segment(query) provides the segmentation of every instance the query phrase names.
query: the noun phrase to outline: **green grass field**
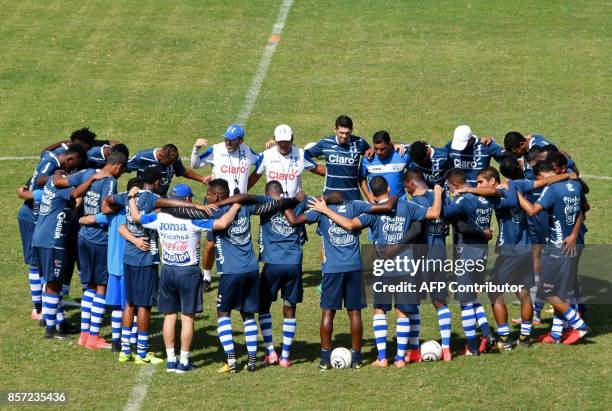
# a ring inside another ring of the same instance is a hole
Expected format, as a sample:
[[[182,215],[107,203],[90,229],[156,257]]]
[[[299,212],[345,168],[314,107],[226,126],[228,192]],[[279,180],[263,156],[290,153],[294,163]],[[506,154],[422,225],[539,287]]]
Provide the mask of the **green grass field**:
[[[355,133],[369,139],[376,130],[385,129],[401,142],[424,139],[438,146],[448,142],[456,125],[467,122],[477,134],[501,137],[509,130],[541,133],[572,154],[591,188],[588,243],[612,244],[608,228],[612,203],[610,110],[612,97],[610,2],[601,1],[579,2],[391,1],[306,1],[293,3],[276,53],[247,126],[246,143],[260,151],[278,123],[291,124],[299,146],[331,133],[335,116],[346,112],[355,120]],[[239,113],[282,1],[76,1],[58,2],[0,1],[3,19],[0,28],[0,137],[4,156],[36,156],[44,146],[67,137],[72,130],[88,125],[102,138],[123,140],[134,151],[174,142],[187,157],[197,136],[220,141],[223,130]],[[267,368],[254,374],[218,375],[216,369],[224,357],[216,336],[213,293],[205,295],[205,312],[198,317],[193,356],[200,370],[185,376],[167,374],[161,365],[153,375],[142,408],[299,409],[501,408],[505,409],[566,408],[607,409],[612,401],[610,305],[593,306],[587,319],[595,332],[589,343],[573,347],[536,345],[530,349],[473,358],[457,356],[453,362],[412,365],[402,370],[365,368],[360,371],[318,373],[314,366],[319,354],[319,240],[311,226],[305,253],[305,302],[298,307],[298,326],[291,369]],[[42,331],[28,318],[31,307],[16,218],[19,202],[14,190],[32,174],[34,160],[0,161],[1,248],[0,327],[0,390],[66,390],[70,396],[70,409],[115,409],[125,407],[139,374],[138,366],[119,364],[110,352],[91,352],[69,343],[42,341]],[[423,306],[422,339],[439,338],[432,306]],[[370,310],[364,310],[365,359],[375,358]],[[340,312],[336,321],[336,346],[350,346],[346,316]],[[154,315],[152,349],[162,353],[161,316]],[[454,349],[463,343],[457,305],[452,308]],[[240,323],[235,321],[235,338],[240,359],[247,357]],[[320,193],[322,179],[307,175],[305,191]],[[275,335],[280,335],[280,305],[274,305]],[[70,320],[78,323],[78,310],[69,311]],[[72,297],[79,297],[78,281],[74,281]],[[102,335],[111,334],[107,324]]]

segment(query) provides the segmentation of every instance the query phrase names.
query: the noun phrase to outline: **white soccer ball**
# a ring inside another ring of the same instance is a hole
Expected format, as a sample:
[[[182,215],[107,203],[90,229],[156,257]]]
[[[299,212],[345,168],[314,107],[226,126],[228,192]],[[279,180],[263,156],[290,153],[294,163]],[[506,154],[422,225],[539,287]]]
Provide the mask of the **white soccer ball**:
[[[306,150],[307,150],[313,147],[317,143],[313,142],[310,142],[305,145],[303,149]]]
[[[350,351],[346,348],[342,347],[338,347],[333,350],[331,354],[331,364],[333,368],[339,369],[343,369],[350,368],[352,361],[352,356]]]
[[[433,340],[429,340],[424,342],[421,346],[421,358],[423,362],[436,361],[440,360],[442,355],[442,347],[437,341]]]

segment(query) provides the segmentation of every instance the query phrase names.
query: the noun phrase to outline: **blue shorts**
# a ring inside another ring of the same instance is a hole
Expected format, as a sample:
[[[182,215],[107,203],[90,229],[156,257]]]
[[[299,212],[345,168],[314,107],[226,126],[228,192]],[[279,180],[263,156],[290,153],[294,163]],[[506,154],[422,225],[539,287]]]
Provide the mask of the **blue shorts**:
[[[158,265],[141,266],[141,267],[124,264],[125,295],[127,303],[142,307],[152,307],[157,305],[157,301],[159,286]]]
[[[51,248],[33,247],[36,257],[39,262],[39,269],[41,277],[44,279],[44,282],[62,282],[62,269],[65,257],[65,250]]]
[[[269,311],[272,302],[277,300],[279,289],[281,292],[281,298],[294,305],[303,301],[302,267],[301,264],[270,264],[266,263],[263,268],[260,281],[260,300],[261,308],[260,312],[265,312]]]
[[[22,220],[18,220],[20,233],[21,237],[23,254],[24,258],[24,262],[29,265],[36,266],[38,265],[38,261],[32,245],[32,239],[36,223]]]
[[[486,271],[486,264],[487,258],[486,254],[482,258],[472,259],[467,259],[460,257],[455,260],[455,272],[457,284],[460,286],[472,286],[476,284],[484,284],[484,278]],[[470,287],[460,290],[455,293],[455,298],[461,303],[467,303],[476,301],[479,295]],[[479,260],[484,264],[484,269],[476,268],[476,261]],[[463,260],[463,264],[475,264],[473,265],[464,265],[462,268],[457,265],[457,260]]]
[[[491,277],[492,284],[499,285],[509,284],[512,285],[522,285],[524,289],[529,290],[534,284],[533,261],[533,254],[530,252],[517,255],[498,255],[492,270]]]
[[[362,282],[362,270],[357,271],[336,273],[323,273],[321,288],[321,293],[320,308],[328,310],[338,310],[342,309],[344,301],[344,307],[348,310],[360,310],[367,306],[364,302],[366,301],[365,294]]]
[[[578,257],[563,257],[559,258],[546,254],[542,254],[542,261],[543,271],[542,286],[543,292],[545,297],[551,297],[555,296],[560,298],[566,300],[572,295],[575,287],[578,264]]]
[[[187,314],[199,313],[203,311],[203,301],[202,297],[203,285],[202,273],[198,265],[184,266],[176,266],[164,265],[161,272],[159,290],[159,299],[158,310],[162,313],[166,314],[179,312]]]
[[[528,224],[529,234],[531,238],[533,244],[537,244],[544,245],[547,243],[547,238],[549,234],[548,218],[545,212],[541,212],[536,215],[528,217]]]
[[[126,298],[125,285],[124,276],[117,276],[109,273],[106,292],[106,305],[110,306],[125,308]]]
[[[235,274],[224,274],[220,275],[219,285],[217,299],[217,312],[229,312],[233,310],[238,310],[247,313],[256,313],[259,309],[259,272],[256,270],[247,273]]]
[[[78,241],[78,251],[81,271],[80,272],[80,280],[83,288],[87,288],[88,284],[106,285],[108,280],[107,261],[107,244],[102,245],[93,243],[79,236]]]

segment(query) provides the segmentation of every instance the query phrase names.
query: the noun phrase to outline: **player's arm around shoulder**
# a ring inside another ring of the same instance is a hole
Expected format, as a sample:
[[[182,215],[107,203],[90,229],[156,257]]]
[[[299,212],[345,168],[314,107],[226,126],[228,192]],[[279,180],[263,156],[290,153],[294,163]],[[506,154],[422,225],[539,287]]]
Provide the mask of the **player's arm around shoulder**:
[[[236,203],[231,206],[227,212],[223,214],[220,218],[214,220],[213,225],[213,230],[220,231],[224,230],[229,227],[235,218],[241,207],[240,203]]]

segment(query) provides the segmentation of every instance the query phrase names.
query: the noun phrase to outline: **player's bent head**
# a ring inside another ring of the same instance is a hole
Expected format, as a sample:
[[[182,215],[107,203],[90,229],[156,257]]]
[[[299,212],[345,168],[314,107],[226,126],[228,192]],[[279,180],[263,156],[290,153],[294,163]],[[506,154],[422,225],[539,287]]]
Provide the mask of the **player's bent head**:
[[[520,132],[514,131],[510,131],[505,135],[504,140],[504,146],[505,150],[519,157],[524,155],[528,148],[528,143],[526,139]]]
[[[416,141],[410,145],[409,150],[410,158],[416,163],[421,165],[424,164],[429,157],[429,148],[428,144],[424,141]]]
[[[145,169],[142,175],[142,180],[143,184],[146,184],[150,186],[153,186],[158,189],[161,186],[162,174],[161,170],[157,167],[153,166],[154,167],[149,167]]]
[[[127,183],[127,189],[125,190],[129,191],[132,188],[136,186],[141,189],[143,188],[143,182],[141,178],[139,177],[132,177],[134,178],[130,178]]]
[[[371,179],[369,184],[370,190],[374,196],[378,197],[387,194],[389,191],[389,186],[387,181],[384,177],[380,176],[376,176]]]
[[[552,151],[548,156],[547,160],[552,164],[554,171],[558,174],[566,172],[568,164],[567,156],[558,151]]]
[[[405,172],[404,179],[404,185],[411,195],[417,188],[421,188],[427,186],[423,175],[421,171],[413,169],[409,169]]]
[[[446,181],[450,184],[458,187],[464,185],[467,181],[465,173],[462,169],[457,168],[453,168],[448,171],[445,176]]]
[[[547,155],[545,153],[544,158],[542,158],[542,147],[536,146],[531,146],[533,147],[529,148],[525,154],[525,160],[530,163],[534,163],[538,161],[544,160]]]
[[[500,177],[498,170],[492,167],[488,167],[483,169],[478,173],[477,178],[477,187],[494,187],[501,182]]]
[[[111,147],[111,152],[119,152],[123,153],[126,157],[127,158],[129,158],[129,150],[127,146],[124,144],[120,143]]]
[[[546,161],[539,162],[534,166],[533,171],[537,178],[543,178],[555,174],[553,165],[550,161],[546,160]]]
[[[81,145],[85,150],[89,150],[92,146],[94,141],[97,136],[95,132],[91,131],[88,127],[86,127],[73,131],[70,136],[70,140],[75,143]]]
[[[381,130],[374,133],[373,138],[373,144],[387,144],[387,145],[391,143],[391,138],[388,132],[384,130]]]
[[[165,166],[173,165],[177,161],[179,156],[178,148],[173,144],[165,144],[159,151],[159,155],[158,159],[160,163]]]
[[[218,178],[210,181],[208,186],[207,197],[208,203],[213,204],[228,197],[230,193],[228,181]]]
[[[74,169],[78,169],[83,167],[86,163],[87,156],[86,151],[81,145],[77,144],[73,144],[65,151],[63,156],[62,167],[68,172]]]
[[[110,174],[115,177],[119,177],[124,171],[127,163],[127,157],[123,153],[117,152],[111,152],[106,160],[106,164],[105,168],[107,168]]]
[[[500,164],[499,169],[500,172],[505,178],[513,180],[522,179],[524,178],[524,173],[520,163],[515,157],[505,157]]]
[[[283,189],[282,185],[279,181],[275,180],[272,180],[267,183],[265,187],[265,191],[266,195],[272,195],[274,194],[278,195],[282,195],[284,190]]]

